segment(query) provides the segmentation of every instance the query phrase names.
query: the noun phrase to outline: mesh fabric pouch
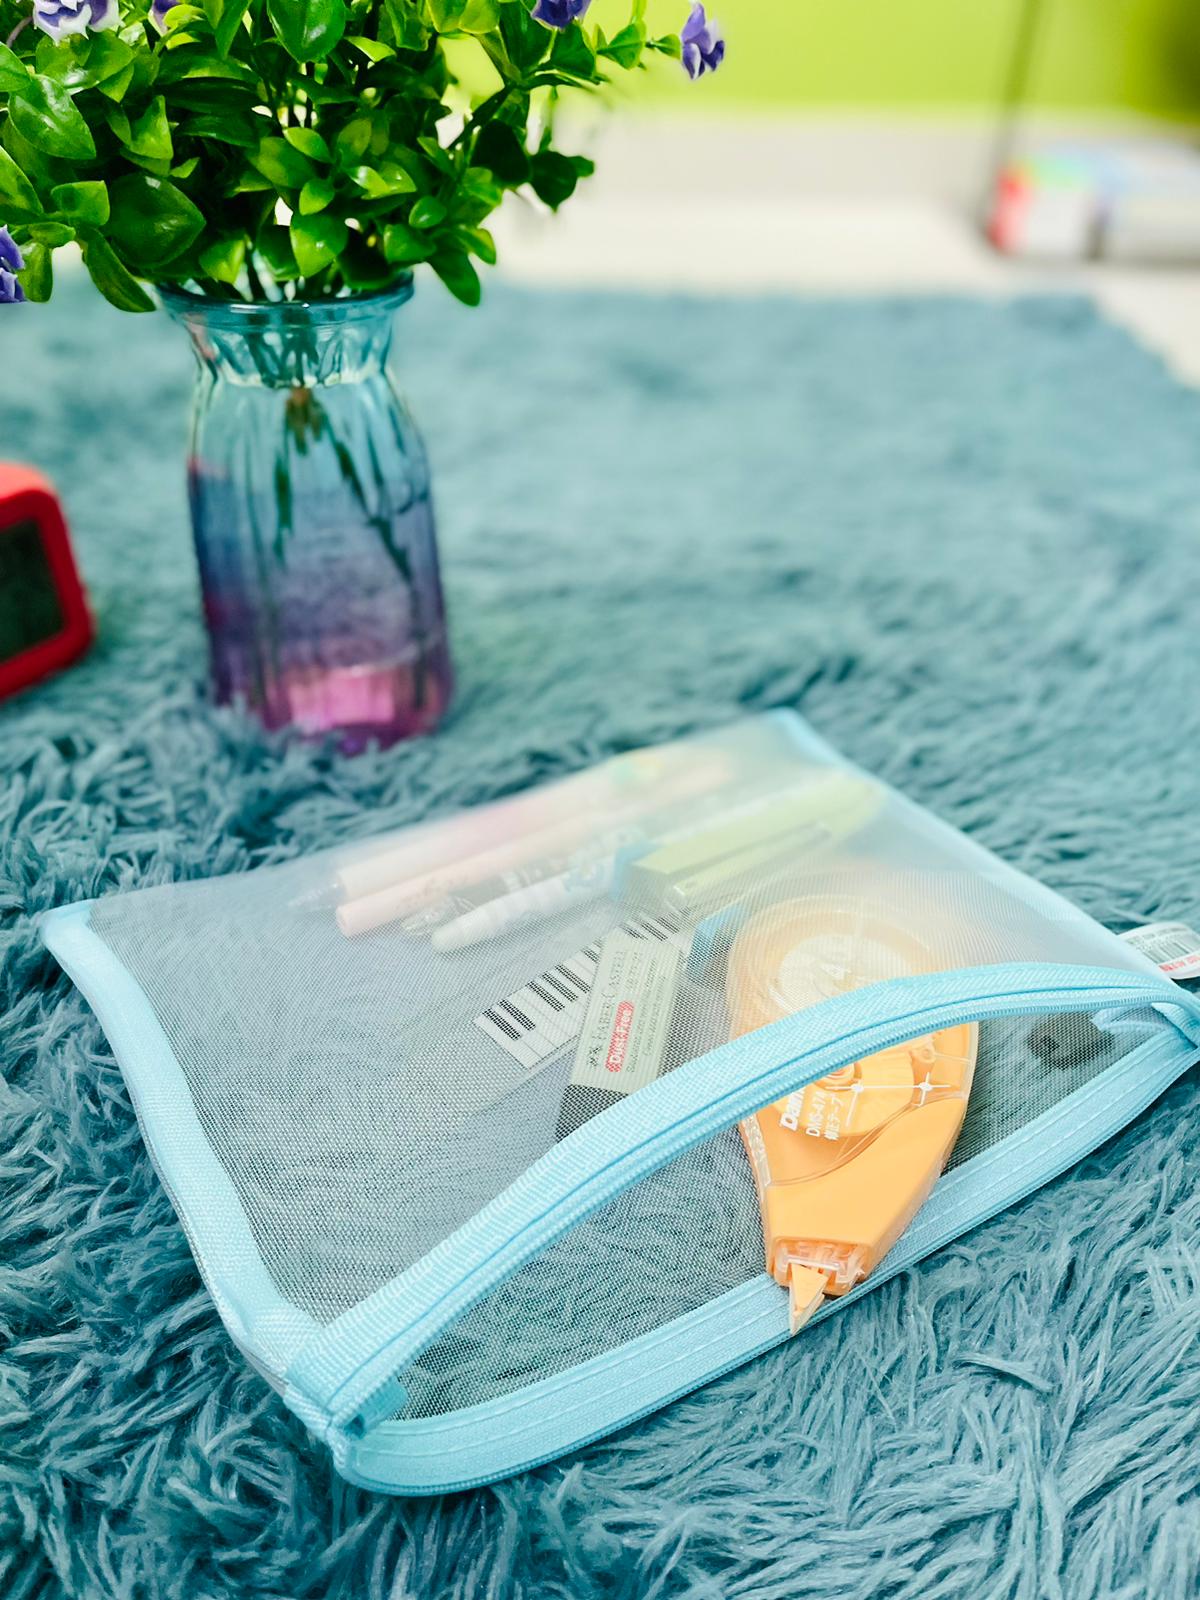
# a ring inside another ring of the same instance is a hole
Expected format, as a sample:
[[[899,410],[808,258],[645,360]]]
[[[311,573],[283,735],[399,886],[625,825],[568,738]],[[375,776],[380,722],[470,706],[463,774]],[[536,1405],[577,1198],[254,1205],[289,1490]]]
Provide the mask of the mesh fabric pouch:
[[[144,890],[51,912],[43,937],[94,1006],[125,1074],[147,1143],[230,1335],[359,1484],[402,1492],[433,1492],[499,1478],[617,1428],[821,1318],[1060,1171],[1133,1117],[1194,1059],[1200,1046],[1200,1003],[1099,924],[839,757],[791,713],[772,713],[702,737],[631,753],[530,793],[362,844],[238,876]]]

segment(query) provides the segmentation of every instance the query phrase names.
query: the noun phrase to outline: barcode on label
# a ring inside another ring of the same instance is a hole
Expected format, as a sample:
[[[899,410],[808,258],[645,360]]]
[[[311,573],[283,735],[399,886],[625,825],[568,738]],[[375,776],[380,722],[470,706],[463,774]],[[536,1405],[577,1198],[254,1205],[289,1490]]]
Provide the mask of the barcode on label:
[[[1200,976],[1200,934],[1183,922],[1152,924],[1127,931],[1120,937],[1158,965],[1167,976],[1177,981],[1183,981]]]
[[[528,1071],[535,1068],[577,1037],[581,1030],[600,950],[599,940],[549,968],[512,993],[485,1009],[474,1018],[474,1024]],[[631,919],[620,926],[634,936],[667,941],[678,933],[678,924],[671,918],[646,916]]]

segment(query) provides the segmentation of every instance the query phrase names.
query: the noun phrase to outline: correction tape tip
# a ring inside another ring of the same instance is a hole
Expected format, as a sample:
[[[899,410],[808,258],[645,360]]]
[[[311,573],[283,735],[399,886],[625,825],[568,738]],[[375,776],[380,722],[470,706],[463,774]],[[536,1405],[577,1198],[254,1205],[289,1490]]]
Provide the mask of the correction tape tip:
[[[796,1334],[824,1302],[827,1280],[824,1273],[798,1263],[791,1263],[788,1276],[789,1314],[789,1331],[791,1335]]]

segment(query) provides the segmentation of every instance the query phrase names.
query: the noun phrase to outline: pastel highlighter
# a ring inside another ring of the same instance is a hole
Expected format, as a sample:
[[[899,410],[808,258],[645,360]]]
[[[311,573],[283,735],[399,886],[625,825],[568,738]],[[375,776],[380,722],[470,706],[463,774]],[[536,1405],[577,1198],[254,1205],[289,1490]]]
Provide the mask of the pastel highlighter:
[[[965,1114],[977,1054],[978,1026],[961,1024],[913,1039],[853,1063],[764,1109],[741,1124],[761,1203],[767,1269],[789,1292],[792,1332],[797,1331],[827,1296],[843,1295],[869,1274],[890,1249],[929,1195],[952,1150]],[[847,990],[930,968],[930,955],[902,928],[872,914],[858,898],[780,902],[744,923],[730,949],[726,977],[726,998],[732,1038],[739,1036]]]

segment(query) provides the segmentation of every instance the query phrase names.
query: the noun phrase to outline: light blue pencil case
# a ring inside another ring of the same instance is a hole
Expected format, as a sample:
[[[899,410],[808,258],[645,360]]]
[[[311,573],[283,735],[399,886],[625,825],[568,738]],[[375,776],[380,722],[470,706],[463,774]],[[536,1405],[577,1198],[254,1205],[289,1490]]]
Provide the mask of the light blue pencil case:
[[[817,1286],[799,1319],[820,1320],[1050,1179],[1129,1122],[1200,1054],[1200,1002],[1095,921],[842,759],[793,714],[780,712],[610,762],[520,796],[352,847],[234,877],[158,887],[60,909],[43,919],[43,938],[94,1008],[123,1070],[146,1141],[219,1312],[238,1347],[329,1449],[343,1476],[369,1488],[420,1494],[479,1485],[549,1459],[621,1427],[790,1337],[800,1285]],[[961,1099],[925,1184],[903,1206],[884,1184],[873,1197],[897,1226],[865,1254],[835,1205],[816,1243],[783,1237],[792,1199],[827,1192],[793,1186],[775,1210],[764,1160],[815,1160],[842,1182],[943,1094],[949,1057]]]

